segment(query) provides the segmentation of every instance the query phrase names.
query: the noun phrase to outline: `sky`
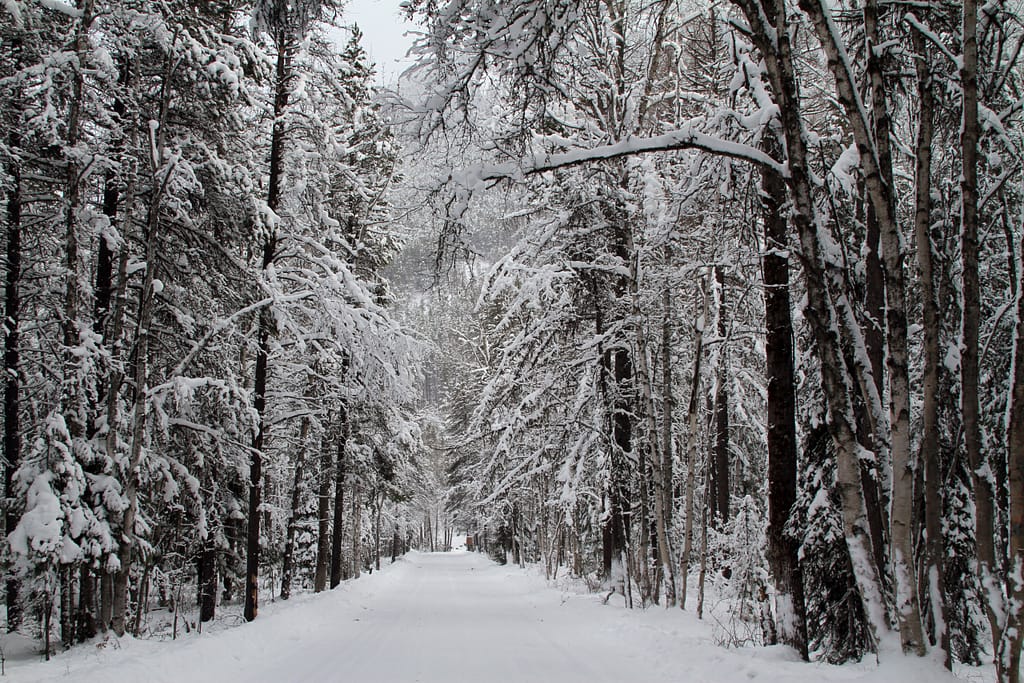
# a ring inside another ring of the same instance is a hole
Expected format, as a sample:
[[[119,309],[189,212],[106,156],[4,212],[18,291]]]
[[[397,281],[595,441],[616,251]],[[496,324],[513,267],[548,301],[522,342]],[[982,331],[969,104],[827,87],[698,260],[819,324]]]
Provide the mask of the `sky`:
[[[404,20],[399,13],[400,0],[350,0],[345,7],[344,22],[357,24],[364,34],[363,45],[377,65],[378,81],[384,84],[391,84],[403,70],[409,66],[409,62],[405,58],[406,53],[412,43],[413,37],[405,34],[416,29],[415,25]]]

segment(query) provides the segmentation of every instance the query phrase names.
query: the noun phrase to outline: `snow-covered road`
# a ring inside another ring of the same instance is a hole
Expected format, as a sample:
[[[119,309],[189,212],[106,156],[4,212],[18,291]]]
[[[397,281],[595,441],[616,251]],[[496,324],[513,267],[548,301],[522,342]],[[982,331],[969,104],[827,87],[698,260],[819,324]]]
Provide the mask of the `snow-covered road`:
[[[543,580],[514,567],[500,567],[478,554],[458,552],[433,554],[411,553],[393,566],[328,593],[269,604],[254,623],[217,632],[189,635],[174,642],[124,640],[120,647],[80,647],[49,662],[8,667],[7,681],[52,680],[101,683],[156,681],[264,681],[268,683],[332,681],[367,683],[433,683],[437,682],[512,683],[729,683],[754,680],[792,683],[853,680],[901,683],[953,681],[931,662],[896,657],[879,670],[872,664],[836,667],[798,662],[787,648],[727,650],[715,644],[709,625],[677,610],[627,610],[600,603],[599,596],[564,592],[544,586]]]
[[[550,608],[557,593],[537,592],[534,582],[519,580],[510,572],[496,567],[478,554],[413,554],[407,566],[382,578],[378,590],[358,602],[357,610],[338,615],[337,628],[319,632],[315,638],[303,640],[288,658],[251,668],[245,678],[273,683],[285,680],[330,680],[341,672],[354,681],[403,681],[436,682],[458,680],[487,681],[545,681],[555,671],[563,682],[628,681],[636,670],[631,663],[640,653],[629,653],[608,630],[588,634],[570,612]]]

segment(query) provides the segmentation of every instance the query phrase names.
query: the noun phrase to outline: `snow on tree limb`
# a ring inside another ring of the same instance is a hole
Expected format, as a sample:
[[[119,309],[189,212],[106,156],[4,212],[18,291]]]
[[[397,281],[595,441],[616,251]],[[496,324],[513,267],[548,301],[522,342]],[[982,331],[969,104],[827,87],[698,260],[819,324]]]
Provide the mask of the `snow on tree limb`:
[[[760,150],[745,144],[721,139],[686,127],[666,134],[650,137],[629,137],[618,143],[556,154],[536,155],[527,160],[502,164],[473,166],[451,176],[459,186],[468,189],[475,189],[488,182],[509,179],[522,179],[529,176],[597,161],[656,152],[696,149],[715,155],[746,161],[772,169],[784,177],[789,177],[788,166],[776,161]]]

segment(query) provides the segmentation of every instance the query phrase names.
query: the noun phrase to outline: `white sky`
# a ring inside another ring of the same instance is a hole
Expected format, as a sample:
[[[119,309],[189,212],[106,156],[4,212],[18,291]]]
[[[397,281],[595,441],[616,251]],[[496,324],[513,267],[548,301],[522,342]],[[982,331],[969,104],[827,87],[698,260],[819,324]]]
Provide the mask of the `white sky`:
[[[377,80],[384,84],[390,84],[410,63],[404,58],[414,38],[406,33],[415,29],[415,25],[405,21],[399,11],[400,0],[349,0],[344,10],[343,21],[347,24],[356,23],[364,34],[363,43],[373,61],[377,64]]]

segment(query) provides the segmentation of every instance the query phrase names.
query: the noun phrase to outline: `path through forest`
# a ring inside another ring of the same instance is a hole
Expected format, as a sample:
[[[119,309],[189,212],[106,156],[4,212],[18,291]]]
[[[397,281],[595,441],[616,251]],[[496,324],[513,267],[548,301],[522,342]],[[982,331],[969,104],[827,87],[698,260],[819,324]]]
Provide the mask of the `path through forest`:
[[[542,579],[516,567],[499,567],[480,554],[455,552],[430,554],[411,553],[396,564],[329,593],[274,603],[253,623],[212,633],[190,635],[171,643],[126,640],[123,648],[77,648],[50,661],[8,667],[7,681],[217,681],[255,681],[273,683],[296,681],[348,681],[366,683],[432,683],[466,681],[496,683],[615,683],[784,681],[788,683],[859,680],[909,683],[926,673],[930,683],[952,680],[928,662],[896,658],[879,671],[872,663],[840,667],[801,663],[785,648],[727,650],[717,645],[710,626],[679,610],[628,610],[602,603],[598,595],[562,591],[545,585]]]

